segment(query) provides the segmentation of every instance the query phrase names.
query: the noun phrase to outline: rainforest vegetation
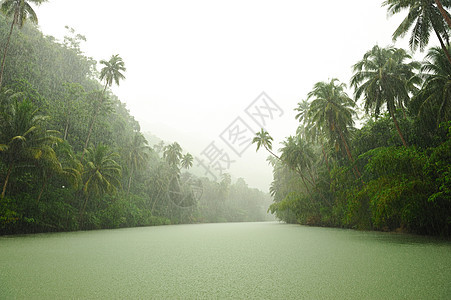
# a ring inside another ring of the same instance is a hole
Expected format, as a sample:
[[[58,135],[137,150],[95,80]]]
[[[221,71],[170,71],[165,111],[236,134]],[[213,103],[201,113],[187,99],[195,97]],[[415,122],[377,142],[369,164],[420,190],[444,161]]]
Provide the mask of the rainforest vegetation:
[[[6,0],[1,3],[0,30],[1,59],[0,83],[0,234],[90,229],[184,223],[266,220],[266,207],[279,219],[289,223],[377,230],[397,230],[425,234],[450,236],[451,232],[451,58],[449,43],[451,1],[410,1],[388,0],[381,3],[392,14],[407,14],[393,34],[393,39],[408,36],[410,49],[376,45],[355,59],[352,78],[345,82],[335,78],[314,84],[311,91],[294,107],[299,125],[295,135],[286,138],[278,152],[274,151],[270,134],[263,129],[253,138],[258,150],[263,147],[270,152],[269,162],[272,166],[274,178],[270,190],[273,202],[267,194],[249,187],[242,178],[233,183],[229,174],[224,174],[218,183],[189,174],[194,158],[176,142],[149,144],[138,123],[110,88],[126,78],[126,65],[118,53],[98,62],[82,53],[80,45],[87,39],[69,26],[63,42],[42,34],[35,25],[38,19],[30,4],[39,5],[45,0],[16,1]],[[427,53],[423,62],[415,61],[410,54],[416,51]],[[433,38],[441,46],[427,48]]]
[[[409,37],[409,50],[386,46],[375,45],[360,57],[353,66],[353,75],[347,83],[334,79],[315,83],[311,91],[294,107],[299,125],[295,135],[286,138],[279,150],[280,154],[272,150],[272,137],[263,129],[253,138],[258,150],[263,147],[270,152],[269,162],[273,168],[273,180],[270,190],[275,202],[269,208],[279,219],[290,223],[390,231],[395,230],[413,233],[451,236],[451,58],[449,42],[451,23],[448,11],[451,7],[451,1],[410,1],[388,0],[382,3],[389,15],[404,14],[405,18],[393,34],[394,40],[405,36]],[[408,50],[412,53],[418,50],[426,53],[424,61],[416,62]],[[427,49],[427,44],[435,38],[440,46]]]
[[[87,39],[69,26],[63,42],[42,34],[36,27],[37,16],[28,2],[35,5],[45,1],[3,1],[0,22],[0,42],[3,52],[0,74],[0,234],[76,230],[200,222],[259,221],[268,219],[267,208],[271,202],[270,195],[249,187],[242,178],[233,183],[229,174],[224,174],[219,182],[213,182],[205,178],[198,178],[186,171],[193,165],[193,156],[185,152],[177,142],[166,143],[161,141],[151,147],[136,120],[129,113],[125,105],[110,90],[111,85],[119,85],[126,76],[126,66],[120,55],[115,54],[99,63],[82,53],[80,45]]]

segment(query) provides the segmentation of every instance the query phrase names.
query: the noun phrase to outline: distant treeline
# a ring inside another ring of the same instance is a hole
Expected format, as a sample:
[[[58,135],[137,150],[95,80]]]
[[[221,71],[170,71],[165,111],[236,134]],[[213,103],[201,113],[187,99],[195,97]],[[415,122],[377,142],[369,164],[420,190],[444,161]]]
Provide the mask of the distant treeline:
[[[220,182],[213,182],[205,178],[197,178],[185,171],[193,165],[193,157],[187,153],[175,142],[167,145],[161,143],[153,148],[149,147],[137,121],[129,113],[125,106],[108,88],[113,84],[118,84],[126,75],[125,65],[119,55],[113,55],[109,60],[101,61],[101,72],[96,71],[97,62],[80,51],[80,45],[86,39],[69,27],[63,42],[49,36],[44,36],[32,23],[25,23],[21,29],[17,23],[12,32],[5,62],[0,94],[0,234],[126,227],[164,224],[236,221],[262,221],[268,218],[266,211],[271,202],[270,196],[258,190],[249,188],[242,178],[233,184],[228,174],[223,175]],[[12,18],[0,18],[0,45],[3,51],[9,36]]]
[[[291,223],[390,231],[394,230],[424,234],[451,236],[451,57],[449,42],[451,20],[448,11],[451,6],[451,1],[388,1],[383,2],[391,15],[406,10],[406,17],[392,36],[396,39],[411,31],[410,42],[411,50],[425,49],[430,35],[438,40],[441,46],[429,48],[424,62],[417,62],[403,49],[375,46],[367,51],[353,67],[354,73],[349,83],[354,92],[353,99],[348,95],[346,85],[335,79],[316,83],[303,101],[298,102],[296,119],[300,122],[296,135],[286,138],[280,150],[280,156],[272,152],[272,137],[262,129],[254,139],[258,149],[263,146],[273,154],[269,159],[273,167],[274,180],[270,191],[275,200],[270,209],[281,220]],[[364,118],[361,129],[353,127],[360,111]]]

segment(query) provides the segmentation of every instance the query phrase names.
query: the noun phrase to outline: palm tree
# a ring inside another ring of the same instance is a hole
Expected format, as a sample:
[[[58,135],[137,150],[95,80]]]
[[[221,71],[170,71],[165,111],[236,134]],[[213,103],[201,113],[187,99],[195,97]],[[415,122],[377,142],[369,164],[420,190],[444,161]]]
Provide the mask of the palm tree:
[[[67,141],[63,141],[63,142],[55,145],[55,149],[50,148],[51,152],[44,156],[47,159],[42,159],[38,162],[37,166],[43,181],[37,200],[37,204],[39,202],[43,194],[45,188],[50,178],[56,175],[64,180],[76,190],[81,182],[81,174],[83,166],[81,164],[75,157],[70,146]]]
[[[101,70],[100,76],[100,80],[104,80],[105,82],[104,88],[102,93],[100,96],[99,102],[94,113],[89,127],[88,134],[85,144],[84,148],[87,149],[93,127],[100,109],[102,105],[107,87],[111,87],[114,81],[119,87],[120,80],[126,79],[122,72],[126,71],[125,65],[121,57],[117,54],[111,57],[109,61],[103,60],[100,61],[101,64],[105,65]],[[83,157],[85,152],[84,150],[80,161],[83,161]]]
[[[53,144],[63,141],[56,137],[57,132],[44,129],[44,123],[48,117],[38,114],[38,109],[35,108],[31,101],[26,99],[22,101],[15,99],[14,103],[7,106],[3,106],[0,112],[0,139],[1,149],[0,156],[7,167],[7,172],[4,181],[1,195],[1,199],[4,198],[9,180],[12,172],[18,164],[28,162],[51,161],[55,159],[55,154],[52,148]]]
[[[188,153],[184,155],[181,160],[181,166],[186,169],[188,169],[193,166],[193,156],[189,153]]]
[[[29,20],[37,25],[38,21],[37,15],[29,3],[33,3],[39,5],[48,0],[27,0],[29,1],[21,0],[3,0],[1,4],[0,9],[2,13],[8,17],[12,17],[12,20],[10,30],[4,50],[3,55],[0,72],[0,87],[2,86],[3,76],[6,58],[6,56],[10,42],[10,39],[15,25],[19,26],[19,28],[22,28],[26,21]]]
[[[419,111],[420,114],[425,114],[426,106],[432,107],[434,112],[437,114],[436,119],[437,126],[442,122],[447,121],[451,119],[451,65],[447,63],[447,60],[441,49],[436,47],[430,49],[422,66],[421,70],[425,80],[421,90],[415,97],[415,99],[419,99],[422,104],[421,105]]]
[[[441,14],[450,28],[451,28],[451,19],[449,14],[444,8],[440,0],[434,0]]]
[[[388,13],[392,15],[399,13],[403,10],[408,9],[408,14],[393,34],[393,41],[400,37],[404,37],[413,25],[412,33],[409,42],[410,49],[414,51],[419,48],[422,52],[428,44],[431,30],[434,31],[449,62],[451,65],[451,56],[445,45],[444,40],[448,43],[448,37],[449,26],[442,14],[449,15],[443,8],[451,8],[451,0],[442,0],[438,6],[437,1],[429,0],[413,0],[409,1],[403,0],[385,0],[382,5],[384,6],[388,6]]]
[[[261,127],[261,131],[256,133],[255,137],[253,138],[252,143],[256,143],[257,147],[256,151],[258,151],[261,147],[262,146],[272,155],[276,158],[280,160],[280,157],[273,153],[272,150],[272,143],[273,139],[269,134],[267,131],[262,128]]]
[[[396,118],[395,113],[396,109],[401,108],[404,112],[404,106],[410,100],[409,93],[417,91],[416,84],[420,83],[420,78],[416,75],[414,71],[420,68],[420,64],[414,61],[404,62],[412,57],[407,54],[405,50],[392,47],[382,48],[376,45],[369,51],[365,53],[362,60],[358,62],[353,66],[354,74],[350,81],[355,90],[355,97],[357,100],[362,97],[364,98],[366,112],[373,111],[376,118],[379,114],[381,108],[384,103],[393,121],[404,146],[408,147]]]
[[[308,168],[312,166],[311,165],[313,160],[313,152],[309,146],[305,143],[298,137],[289,136],[287,140],[283,142],[284,147],[280,150],[282,151],[281,159],[289,168],[296,172],[300,176],[303,183],[308,193],[311,198],[311,193],[308,185],[306,180],[308,180],[304,174],[306,173]],[[314,185],[314,182],[309,182],[313,185]]]
[[[339,138],[347,156],[351,163],[355,163],[347,141],[348,129],[352,127],[354,123],[353,117],[357,114],[354,112],[355,103],[347,94],[344,90],[346,85],[337,81],[339,80],[334,78],[329,82],[319,82],[315,84],[313,90],[308,93],[308,99],[312,99],[308,113],[308,117],[311,123],[316,125],[320,131],[328,133],[329,141],[332,142]],[[361,176],[356,166],[355,168],[356,176]]]
[[[176,142],[173,143],[164,147],[163,157],[170,166],[174,169],[178,170],[178,166],[182,157],[182,149],[180,145]]]
[[[110,151],[108,146],[101,144],[94,148],[90,147],[87,151],[86,163],[84,167],[83,178],[84,178],[83,191],[85,195],[85,199],[80,212],[80,217],[81,219],[87,207],[88,200],[90,195],[95,195],[99,196],[105,194],[114,194],[120,186],[121,168],[119,164],[115,160],[118,156],[118,154]]]
[[[307,100],[302,100],[295,109],[298,113],[295,117],[300,123],[297,130],[296,135],[309,141],[319,143],[321,146],[324,159],[327,167],[330,173],[330,170],[327,153],[324,145],[326,136],[325,132],[322,132],[320,127],[318,127],[316,123],[311,121],[309,118],[308,112],[310,108],[310,104]]]
[[[145,166],[145,164],[149,158],[149,153],[150,147],[149,149],[148,143],[144,136],[140,133],[135,133],[132,142],[128,145],[127,149],[126,158],[127,164],[130,171],[127,190],[127,193],[129,193],[133,175],[136,170],[143,169]]]

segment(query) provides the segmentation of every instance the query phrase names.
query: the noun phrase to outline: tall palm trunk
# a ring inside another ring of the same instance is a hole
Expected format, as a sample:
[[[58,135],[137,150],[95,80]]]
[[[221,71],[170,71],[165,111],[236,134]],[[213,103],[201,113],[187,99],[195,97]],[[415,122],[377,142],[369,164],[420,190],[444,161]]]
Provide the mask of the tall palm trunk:
[[[18,9],[16,9],[13,20],[11,25],[10,30],[7,41],[4,51],[2,61],[0,72],[0,87],[1,89],[3,78],[4,68],[5,66],[6,56],[8,48],[9,48],[10,40],[13,30],[15,24],[18,16]]]
[[[276,158],[280,160],[280,157],[275,154],[264,144],[265,149],[272,155]]]
[[[92,133],[93,126],[95,122],[101,106],[103,102],[103,97],[105,93],[107,86],[107,82],[104,87],[104,89],[101,95],[100,96],[99,102],[97,106],[92,119],[89,127],[88,134],[84,147],[82,154],[81,160],[79,161],[83,162],[84,155],[88,146],[89,141]]]
[[[323,156],[325,160],[327,168],[329,173],[331,172],[328,159],[327,154],[324,148],[324,144],[322,142],[321,145]]]
[[[433,27],[434,31],[436,35],[439,40],[441,47],[445,54],[447,58],[449,63],[451,64],[451,57],[449,52],[447,48],[444,43],[442,38],[434,26]]]
[[[39,194],[36,202],[37,204],[39,203],[44,191],[47,184],[48,180],[50,177],[51,176],[44,176],[44,181]]]
[[[131,170],[128,182],[127,194],[129,194],[132,180],[133,175],[133,171],[134,171],[132,167]]]
[[[435,0],[435,2],[439,10],[449,27],[451,28],[451,20],[448,14],[444,8],[439,0]]]
[[[8,168],[7,175],[5,179],[5,180],[2,191],[1,198],[2,199],[4,198],[6,191],[7,186],[11,172],[12,172],[13,164],[11,163]]]
[[[338,125],[336,125],[336,127],[339,133],[341,139],[346,151],[348,158],[351,162],[353,164],[355,163],[354,159],[344,136],[342,131]],[[358,176],[358,178],[361,178],[361,174],[356,165],[352,168],[355,170],[356,176]]]
[[[396,128],[401,139],[404,146],[404,147],[408,147],[408,146],[404,138],[400,128],[397,120],[394,114],[393,109],[391,109],[390,112],[390,114],[394,122]]]

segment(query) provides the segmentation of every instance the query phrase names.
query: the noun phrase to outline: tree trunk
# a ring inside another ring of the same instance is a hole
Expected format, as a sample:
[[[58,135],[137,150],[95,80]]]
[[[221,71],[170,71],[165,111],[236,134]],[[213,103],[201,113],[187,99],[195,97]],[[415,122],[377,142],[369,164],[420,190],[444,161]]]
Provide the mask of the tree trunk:
[[[439,10],[449,27],[451,28],[451,20],[448,14],[444,8],[439,0],[435,0],[435,2]]]
[[[131,183],[133,174],[133,169],[132,167],[130,174],[128,183],[127,194],[129,194],[130,190]]]
[[[343,144],[344,144],[345,149],[348,157],[352,164],[356,163],[355,162],[353,158],[348,145],[341,130],[337,124],[336,128],[337,127],[339,134]],[[353,169],[355,170],[356,174],[359,178],[361,178],[361,174],[358,169],[357,166],[354,166]],[[362,182],[363,184],[363,181]]]
[[[280,157],[275,154],[265,145],[264,144],[265,149],[272,155],[276,158],[280,160]]]
[[[38,204],[41,198],[46,185],[48,180],[49,176],[44,176],[44,181],[39,194],[37,200],[36,204],[37,203]]]
[[[9,166],[7,173],[7,175],[5,179],[5,183],[4,183],[2,192],[1,197],[1,199],[3,199],[5,195],[8,182],[11,172],[12,172],[13,165],[12,162]]]
[[[79,216],[79,221],[81,225],[84,223],[82,222],[84,217],[84,215],[86,208],[88,200],[88,196],[87,194],[84,202],[81,208]]]
[[[9,47],[11,35],[12,35],[14,24],[16,23],[18,12],[18,10],[16,10],[11,26],[7,41],[4,51],[2,61],[0,72],[0,87],[1,89],[3,78],[3,76],[6,58],[7,51]]]
[[[330,174],[330,168],[328,160],[327,153],[325,152],[324,145],[321,143],[322,152],[325,160],[326,164],[329,174]]]
[[[445,54],[447,58],[449,63],[451,64],[451,57],[449,52],[447,48],[444,43],[442,38],[434,26],[433,28],[436,35],[439,40],[441,47]]]
[[[92,120],[89,127],[88,134],[85,144],[82,154],[81,160],[79,161],[83,162],[84,155],[88,146],[88,145],[90,138],[92,132],[93,126],[95,122],[101,106],[103,102],[103,97],[105,93],[107,86],[107,84],[105,84],[104,89],[100,97],[99,102],[94,113]]]
[[[393,111],[393,109],[391,109],[390,112],[390,114],[394,122],[396,128],[401,139],[404,146],[404,147],[408,147],[408,146],[404,138],[398,123]]]

